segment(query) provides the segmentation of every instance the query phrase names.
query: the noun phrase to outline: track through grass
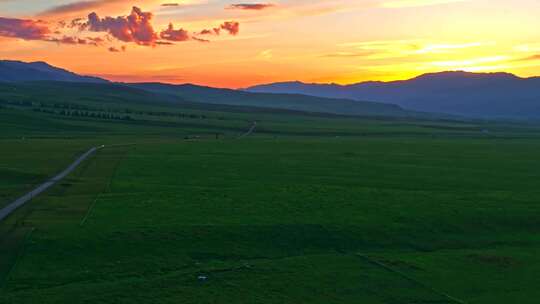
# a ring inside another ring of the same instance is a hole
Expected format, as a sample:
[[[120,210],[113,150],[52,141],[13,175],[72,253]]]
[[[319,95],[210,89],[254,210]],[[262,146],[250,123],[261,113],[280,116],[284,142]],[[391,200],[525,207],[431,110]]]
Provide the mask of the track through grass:
[[[159,106],[111,102],[110,110],[136,113],[130,121],[75,117],[14,108],[0,109],[1,140],[0,169],[8,178],[0,180],[2,198],[24,190],[24,186],[54,173],[89,145],[104,144],[108,147],[84,163],[72,175],[0,224],[0,273],[5,278],[0,303],[325,303],[453,303],[449,296],[473,304],[515,303],[532,304],[539,298],[540,214],[540,171],[538,125],[485,122],[432,121],[411,119],[330,117],[294,113],[201,111],[190,109],[187,116],[179,116],[178,109]],[[257,121],[257,130],[247,141],[234,140],[251,121]],[[80,102],[77,107],[106,105]],[[24,241],[26,234],[34,227],[31,239]],[[357,256],[358,251],[370,258],[371,262]],[[129,146],[112,146],[120,143],[135,143]]]
[[[493,280],[489,278],[503,268],[508,276],[527,276],[533,284],[535,271],[529,267],[539,261],[533,255],[522,256],[520,250],[537,250],[540,243],[536,218],[540,207],[535,203],[540,194],[536,189],[534,178],[524,182],[525,177],[535,176],[539,162],[534,156],[538,143],[533,141],[445,140],[405,139],[399,142],[392,139],[351,140],[341,139],[274,140],[253,138],[249,141],[173,141],[104,150],[79,170],[67,187],[60,185],[38,204],[23,222],[36,227],[32,242],[6,285],[6,295],[0,299],[7,303],[32,303],[39,296],[42,303],[67,302],[82,294],[86,301],[113,301],[208,303],[219,301],[271,303],[308,301],[312,303],[451,303],[459,298],[468,303],[502,303],[514,298],[507,288],[525,288],[519,283]],[[467,275],[462,286],[440,278],[441,271],[453,277],[473,272],[478,275]],[[391,271],[372,262],[358,263],[357,251],[389,267]],[[95,200],[95,205],[82,226],[81,221]],[[445,251],[449,260],[435,258]],[[506,159],[511,155],[521,155],[513,161]],[[531,284],[526,294],[536,293]],[[207,281],[197,280],[200,275],[208,277]],[[479,286],[476,290],[467,290],[467,286]],[[434,282],[428,286],[417,282]]]

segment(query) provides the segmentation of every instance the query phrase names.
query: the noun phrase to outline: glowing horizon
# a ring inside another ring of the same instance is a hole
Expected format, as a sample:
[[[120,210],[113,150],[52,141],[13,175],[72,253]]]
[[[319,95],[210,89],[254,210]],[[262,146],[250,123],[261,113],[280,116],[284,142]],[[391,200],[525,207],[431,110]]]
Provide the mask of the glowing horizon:
[[[98,76],[117,81],[157,81],[173,83],[192,83],[212,86],[237,88],[264,83],[296,80],[311,83],[331,83],[348,84],[371,80],[389,81],[407,79],[426,73],[455,70],[475,72],[508,72],[524,78],[540,74],[540,22],[532,12],[540,11],[540,2],[533,0],[521,0],[519,4],[498,0],[336,0],[317,1],[295,0],[238,2],[217,0],[164,1],[146,0],[56,0],[35,2],[31,0],[0,0],[0,59],[46,62],[81,74]]]

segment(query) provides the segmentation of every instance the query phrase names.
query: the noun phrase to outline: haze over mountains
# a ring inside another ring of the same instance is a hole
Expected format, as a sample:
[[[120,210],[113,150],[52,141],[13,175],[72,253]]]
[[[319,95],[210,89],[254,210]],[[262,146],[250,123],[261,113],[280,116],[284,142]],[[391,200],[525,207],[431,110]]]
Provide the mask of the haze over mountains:
[[[254,93],[235,90],[206,87],[189,84],[177,85],[158,83],[138,83],[136,84],[126,84],[126,85],[158,94],[162,94],[170,96],[175,96],[187,101],[210,104],[240,106],[281,109],[285,110],[343,115],[361,116],[365,115],[388,116],[418,116],[419,114],[406,111],[398,106],[389,104],[374,102],[360,101],[338,98],[327,98],[297,94],[280,94]]]
[[[286,82],[255,86],[246,90],[250,92],[279,93],[292,93],[323,97],[342,98],[357,100],[366,100],[390,103],[398,105],[408,110],[443,113],[473,117],[498,118],[540,118],[540,78],[521,78],[511,74],[503,73],[471,73],[458,71],[429,74],[425,74],[409,80],[388,82],[365,82],[351,85],[321,84],[309,84],[298,82]]]
[[[87,94],[99,94],[104,93],[91,90],[117,91],[120,95],[129,88],[151,93],[155,102],[184,102],[214,105],[250,107],[357,116],[369,115],[384,116],[423,116],[418,112],[440,113],[470,117],[485,118],[540,119],[540,78],[522,78],[506,73],[488,73],[448,72],[425,74],[409,80],[388,82],[365,82],[351,85],[321,84],[309,84],[298,82],[287,82],[255,86],[242,91],[237,90],[213,88],[188,84],[180,85],[157,83],[113,83],[101,78],[84,76],[40,62],[27,63],[15,61],[0,61],[0,82],[7,83],[42,81],[71,82],[101,84],[83,92]],[[62,88],[56,84],[55,89]]]
[[[407,111],[395,105],[380,103],[331,98],[325,98],[293,94],[276,94],[254,93],[228,89],[220,89],[188,84],[182,85],[177,85],[157,83],[113,83],[103,79],[78,75],[65,70],[54,67],[42,62],[28,63],[9,61],[0,61],[0,97],[9,101],[39,102],[40,98],[69,100],[74,99],[93,100],[103,102],[126,102],[172,104],[209,109],[227,107],[232,110],[255,111],[267,109],[354,116],[388,116],[395,117],[418,116],[419,114]]]

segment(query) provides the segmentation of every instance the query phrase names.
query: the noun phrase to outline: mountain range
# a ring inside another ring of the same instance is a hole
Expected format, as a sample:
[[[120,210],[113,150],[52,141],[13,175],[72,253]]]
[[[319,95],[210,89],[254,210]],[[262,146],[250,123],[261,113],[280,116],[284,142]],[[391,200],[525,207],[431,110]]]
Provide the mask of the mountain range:
[[[409,80],[386,82],[366,82],[349,85],[325,84],[310,84],[299,82],[287,82],[262,85],[247,88],[247,92],[300,94],[330,98],[342,98],[356,100],[367,100],[395,104],[409,110],[427,112],[433,112],[480,118],[503,118],[536,119],[540,118],[540,77],[522,78],[506,73],[472,73],[460,71],[425,74]]]
[[[353,116],[384,116],[397,117],[422,116],[420,114],[407,111],[398,106],[389,104],[333,98],[325,98],[294,94],[277,94],[255,93],[229,89],[220,89],[194,85],[190,84],[178,85],[159,83],[115,83],[99,78],[79,75],[41,62],[28,63],[13,61],[0,61],[0,98],[9,101],[39,101],[39,99],[81,99],[105,102],[126,102],[170,104],[186,107],[192,107],[196,106],[207,109],[222,109],[259,111],[264,109]]]
[[[279,94],[255,93],[236,90],[206,87],[189,84],[178,85],[159,83],[138,83],[134,84],[124,84],[128,86],[159,94],[178,97],[184,100],[201,103],[219,105],[226,105],[277,109],[306,112],[356,116],[421,116],[421,114],[407,111],[396,105],[374,102],[362,101],[339,98],[327,98],[297,94]]]
[[[100,78],[88,76],[82,76],[66,70],[52,66],[44,62],[33,62],[29,63],[17,61],[0,60],[0,82],[10,82],[33,81],[54,81],[77,82],[108,83],[108,81]]]
[[[366,82],[349,85],[327,84],[310,84],[299,82],[286,82],[260,85],[241,90],[214,88],[189,84],[177,85],[161,83],[114,83],[98,77],[84,76],[41,62],[0,61],[0,83],[26,83],[25,88],[31,87],[27,83],[36,82],[49,82],[40,84],[40,89],[45,91],[44,86],[51,86],[50,94],[60,94],[58,90],[75,91],[67,89],[74,83],[80,83],[79,89],[84,90],[86,94],[96,94],[103,98],[112,92],[122,95],[135,89],[142,93],[151,95],[154,102],[213,105],[257,108],[357,116],[367,116],[424,117],[430,112],[439,117],[449,117],[445,114],[476,118],[540,119],[540,77],[522,78],[506,73],[487,73],[449,72],[426,74],[408,80],[387,82]],[[64,82],[64,85],[54,84],[50,82]],[[100,84],[100,86],[88,86],[83,84]]]

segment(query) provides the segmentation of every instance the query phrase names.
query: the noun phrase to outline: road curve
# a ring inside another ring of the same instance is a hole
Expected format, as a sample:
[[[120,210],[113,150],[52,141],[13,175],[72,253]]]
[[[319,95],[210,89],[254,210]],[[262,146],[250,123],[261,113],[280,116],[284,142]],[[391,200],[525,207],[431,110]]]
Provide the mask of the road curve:
[[[40,194],[64,178],[77,168],[83,161],[93,154],[99,149],[103,148],[104,146],[94,147],[89,150],[77,159],[68,167],[63,171],[51,179],[40,185],[36,188],[16,200],[2,209],[0,211],[0,222],[9,216],[13,212],[36,196]]]

